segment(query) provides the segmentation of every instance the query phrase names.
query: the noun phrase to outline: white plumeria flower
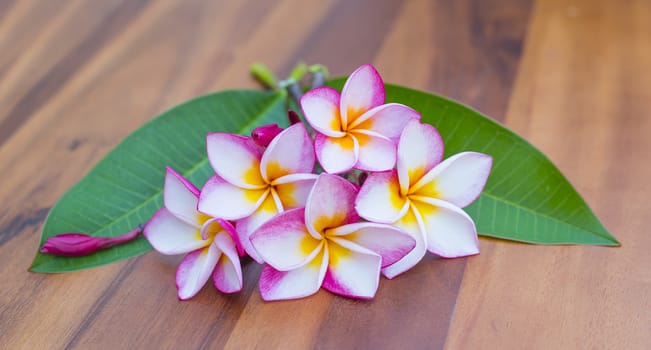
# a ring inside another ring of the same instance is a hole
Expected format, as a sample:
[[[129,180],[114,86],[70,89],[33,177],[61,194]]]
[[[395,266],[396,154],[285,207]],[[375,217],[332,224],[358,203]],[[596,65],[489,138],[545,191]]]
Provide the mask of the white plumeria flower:
[[[391,278],[411,268],[421,260],[427,250],[440,256],[448,258],[467,256],[479,253],[479,247],[475,225],[471,218],[461,209],[471,203],[479,196],[485,185],[492,165],[492,158],[484,154],[472,152],[459,153],[441,162],[443,154],[443,142],[435,127],[416,121],[410,121],[403,130],[398,146],[397,157],[397,169],[384,172],[370,174],[363,185],[356,201],[356,208],[360,216],[370,221],[384,223],[390,223],[410,233],[416,240],[417,244],[414,250],[396,263],[383,269],[383,273],[386,277]]]
[[[301,98],[300,103],[306,119],[313,128],[318,132],[315,138],[315,148],[317,157],[324,170],[329,173],[341,173],[354,168],[367,171],[385,171],[394,167],[396,159],[396,145],[400,134],[406,123],[412,119],[420,119],[420,115],[412,109],[401,104],[393,103],[385,104],[385,93],[383,81],[373,66],[363,65],[350,75],[344,86],[340,95],[338,91],[329,87],[322,87],[310,90]]]
[[[322,173],[317,180],[307,200],[306,207],[289,210],[278,215],[261,226],[251,237],[252,243],[268,265],[263,268],[259,284],[263,300],[277,300],[298,298],[311,295],[317,292],[321,286],[334,293],[349,297],[368,299],[374,296],[378,287],[381,267],[395,263],[413,249],[416,243],[410,235],[390,225],[365,222],[359,222],[359,217],[354,209],[354,201],[357,194],[357,188],[341,177]]]
[[[175,171],[168,167],[164,187],[164,206],[152,218],[144,228],[143,233],[155,250],[163,254],[172,255],[188,253],[179,265],[176,276],[176,281],[179,299],[186,300],[196,295],[212,275],[215,287],[225,293],[239,292],[242,288],[242,272],[238,254],[237,243],[234,239],[235,231],[233,227],[228,221],[210,217],[197,211],[199,192],[197,188]]]
[[[198,210],[204,213],[229,220],[236,220],[236,230],[241,243],[247,253],[255,260],[261,263],[262,259],[251,245],[249,235],[263,223],[278,213],[290,208],[303,207],[317,175],[312,174],[315,162],[314,148],[311,140],[303,124],[294,124],[277,135],[265,149],[259,146],[249,137],[225,133],[212,133],[207,136],[207,151],[210,162],[216,173],[203,187],[199,201]]]

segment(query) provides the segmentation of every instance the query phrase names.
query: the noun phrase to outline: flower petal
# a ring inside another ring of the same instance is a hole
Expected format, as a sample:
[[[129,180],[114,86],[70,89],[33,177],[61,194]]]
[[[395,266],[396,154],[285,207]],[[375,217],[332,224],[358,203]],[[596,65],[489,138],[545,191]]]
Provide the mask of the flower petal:
[[[304,208],[296,208],[284,212],[277,215],[260,226],[250,237],[251,242],[264,261],[275,269],[281,271],[286,271],[298,268],[313,260],[316,255],[321,251],[323,245],[322,240],[313,238],[308,232],[304,222],[305,218],[304,212]]]
[[[243,284],[241,265],[240,263],[235,241],[232,238],[227,232],[224,231],[215,237],[214,243],[222,253],[217,263],[213,273],[213,283],[218,290],[224,293],[232,293],[241,291]]]
[[[267,197],[257,210],[249,216],[237,221],[236,226],[237,235],[244,249],[248,255],[258,263],[262,263],[263,259],[251,243],[250,236],[264,223],[275,216],[279,211],[271,195]]]
[[[239,256],[243,256],[245,253],[244,249],[239,241],[236,230],[233,224],[229,221],[221,219],[215,218],[211,218],[204,223],[201,229],[201,238],[206,239],[213,234],[212,238],[217,234],[223,231],[230,235],[234,242]]]
[[[413,250],[395,263],[388,266],[382,269],[383,275],[389,279],[393,278],[410,269],[418,263],[423,258],[427,251],[427,246],[424,238],[423,229],[424,231],[422,220],[417,214],[415,209],[412,205],[406,215],[394,224],[394,225],[410,235],[416,241],[416,245]]]
[[[345,133],[342,131],[341,118],[339,109],[340,105],[340,95],[338,91],[329,87],[320,87],[308,91],[301,97],[300,104],[307,122],[316,130],[320,133],[333,137],[342,137]]]
[[[315,151],[320,164],[327,173],[335,174],[344,172],[349,170],[357,163],[359,156],[359,146],[356,139],[347,134],[343,137],[335,138],[321,134],[317,134],[315,138]]]
[[[212,244],[208,247],[190,252],[181,262],[177,270],[176,277],[176,283],[178,290],[178,295],[179,299],[184,300],[190,299],[200,291],[210,277],[221,254],[215,244]]]
[[[215,175],[207,181],[202,190],[199,198],[198,207],[199,211],[208,215],[229,220],[235,220],[249,216],[257,209],[266,198],[269,193],[268,189],[260,189],[256,190],[240,188],[229,183],[223,179],[219,175]]]
[[[346,180],[336,175],[325,174],[321,174],[317,179],[311,192],[308,198],[305,210],[305,223],[312,236],[317,239],[321,239],[326,228],[333,228],[350,223],[357,222],[359,218],[354,208],[354,201],[357,194],[357,188]]]
[[[364,222],[362,223],[355,223],[341,226],[329,232],[331,235],[340,237],[372,251],[382,257],[382,268],[395,263],[401,259],[413,249],[416,245],[415,239],[405,232],[398,228],[389,225]]]
[[[299,268],[289,271],[283,272],[275,270],[270,265],[265,265],[262,271],[259,282],[259,286],[262,299],[266,301],[294,299],[308,296],[317,292],[320,288],[323,282],[326,272],[328,264],[328,253],[327,249],[322,249],[320,253],[309,263]]]
[[[313,143],[303,124],[299,123],[291,126],[286,129],[273,139],[263,154],[260,165],[263,178],[270,182],[278,178],[289,174],[298,173],[310,173],[313,171],[315,162],[315,155]]]
[[[460,208],[462,208],[473,202],[481,193],[485,185],[491,169],[492,163],[492,157],[481,153],[471,152],[464,152],[455,155],[443,161],[428,173],[417,183],[409,190],[416,195],[437,198],[451,203]]]
[[[372,299],[378,288],[382,257],[362,247],[357,246],[353,243],[342,239],[333,238],[328,242],[329,262],[328,269],[322,286],[333,293],[353,298],[368,299]]]
[[[210,162],[213,168],[218,175],[229,183],[245,189],[259,189],[266,185],[260,173],[260,162],[262,155],[262,148],[256,144],[251,138],[239,135],[224,133],[211,133],[207,135],[207,154]]]
[[[154,249],[163,254],[170,255],[186,253],[207,246],[210,242],[201,238],[199,227],[187,223],[179,219],[166,208],[161,208],[149,221],[143,230],[143,234],[147,239]]]
[[[479,253],[479,244],[476,229],[473,221],[464,211],[444,201],[428,198],[423,198],[423,202],[414,200],[415,206],[422,217],[426,232],[427,249],[431,252],[443,257],[448,258],[462,257]]]
[[[200,229],[200,235],[201,239],[205,240],[214,237],[218,233],[225,230],[221,226],[221,221],[215,218],[210,218],[204,222]]]
[[[200,220],[200,214],[197,210],[197,204],[200,191],[191,183],[186,179],[171,168],[167,166],[164,188],[164,204],[166,208],[178,218],[192,225],[196,225]]]
[[[401,189],[401,193],[406,194],[410,187],[418,181],[425,174],[441,161],[443,154],[443,142],[437,130],[429,124],[422,124],[418,121],[413,119],[408,122],[403,131],[398,145],[397,156],[397,168]]]
[[[408,106],[396,103],[389,103],[374,108],[368,111],[358,118],[354,123],[349,125],[349,130],[354,129],[360,129],[375,132],[388,138],[397,143],[402,132],[407,123],[412,119],[420,119],[420,114]]]
[[[409,207],[406,197],[401,196],[399,186],[397,173],[395,169],[389,171],[373,173],[369,175],[362,186],[356,199],[355,207],[360,216],[369,221],[383,223],[393,223],[405,215]]]
[[[340,106],[341,116],[342,122],[344,129],[353,124],[357,118],[367,111],[384,103],[385,99],[385,91],[382,79],[376,69],[371,64],[367,64],[361,66],[349,76],[342,90]]]
[[[394,168],[396,161],[396,144],[388,138],[369,135],[369,134],[358,132],[351,133],[357,140],[359,147],[359,154],[358,161],[354,166],[355,168],[366,171],[384,171]]]
[[[318,175],[314,174],[291,174],[280,178],[275,181],[274,189],[278,195],[283,206],[286,209],[301,207],[305,206],[309,193],[311,190]]]

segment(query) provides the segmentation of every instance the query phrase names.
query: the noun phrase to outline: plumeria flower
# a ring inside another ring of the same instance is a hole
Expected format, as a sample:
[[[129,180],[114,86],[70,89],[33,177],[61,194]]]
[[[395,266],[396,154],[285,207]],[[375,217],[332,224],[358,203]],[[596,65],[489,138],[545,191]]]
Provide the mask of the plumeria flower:
[[[164,206],[156,213],[145,227],[143,233],[155,250],[163,254],[171,255],[188,253],[179,265],[176,275],[176,281],[179,299],[186,300],[196,295],[212,275],[215,287],[222,292],[227,293],[239,292],[242,288],[242,274],[235,237],[234,227],[227,221],[210,217],[200,213],[196,209],[200,190],[168,166],[164,187]]]
[[[354,201],[357,194],[357,188],[339,176],[322,174],[317,180],[307,200],[306,207],[285,211],[263,224],[251,237],[252,243],[268,265],[263,268],[260,280],[260,289],[263,300],[277,300],[298,298],[308,296],[317,292],[321,286],[334,293],[349,297],[368,299],[374,296],[378,286],[381,267],[395,263],[413,249],[417,242],[406,233],[389,225],[375,223],[359,222],[359,217],[354,209]]]
[[[394,167],[396,159],[396,145],[401,132],[407,122],[412,119],[419,119],[420,115],[412,109],[401,104],[393,103],[385,104],[385,92],[382,79],[373,66],[363,65],[350,75],[343,88],[341,95],[336,90],[329,87],[322,87],[310,90],[301,98],[300,103],[306,119],[317,132],[315,139],[316,155],[324,170],[329,173],[342,173],[354,168],[367,171],[384,171]]]
[[[205,185],[202,190],[198,206],[199,211],[212,216],[236,221],[236,230],[241,243],[247,253],[258,262],[263,262],[249,241],[249,236],[261,224],[278,213],[290,208],[303,207],[317,175],[312,174],[315,162],[314,148],[310,138],[303,124],[294,124],[277,135],[265,149],[256,144],[251,138],[227,133],[212,133],[207,136],[207,151],[210,162],[216,173]]]
[[[476,228],[471,218],[461,209],[474,201],[480,194],[484,187],[492,165],[492,158],[484,154],[472,152],[459,153],[441,162],[443,154],[443,142],[435,127],[415,121],[410,121],[403,130],[397,150],[397,169],[384,172],[370,174],[363,185],[356,201],[356,208],[360,216],[370,221],[384,223],[391,223],[412,234],[417,243],[416,248],[406,256],[394,264],[383,269],[384,276],[391,278],[411,268],[421,260],[427,250],[440,256],[450,258],[477,254],[479,250]]]

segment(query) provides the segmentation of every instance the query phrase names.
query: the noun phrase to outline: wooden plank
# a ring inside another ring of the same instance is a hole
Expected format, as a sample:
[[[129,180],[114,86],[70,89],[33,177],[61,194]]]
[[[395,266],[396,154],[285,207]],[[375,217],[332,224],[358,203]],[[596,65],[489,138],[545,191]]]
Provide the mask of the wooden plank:
[[[5,91],[1,105],[9,110],[2,111],[3,117],[0,126],[0,142],[4,142],[12,133],[53,95],[57,93],[59,87],[84,65],[88,63],[99,50],[113,37],[135,19],[146,1],[128,1],[121,4],[117,2],[101,2],[100,7],[93,10],[94,16],[88,16],[85,21],[77,21],[81,25],[75,30],[70,30],[70,20],[79,16],[80,4],[70,3],[68,7],[63,9],[63,14],[40,31],[34,46],[29,48],[31,52],[25,56],[13,58],[15,63],[3,81]],[[53,8],[35,6],[33,10],[52,12]],[[34,23],[26,21],[20,24],[26,27],[33,27]],[[43,64],[43,57],[48,57],[47,64]]]
[[[451,349],[492,347],[502,349],[645,349],[651,344],[651,259],[647,247],[651,244],[648,223],[651,166],[647,160],[651,142],[648,136],[651,126],[648,109],[651,92],[651,71],[647,68],[651,59],[650,22],[651,4],[647,1],[539,1],[534,10],[526,47],[506,123],[538,146],[557,164],[622,244],[620,248],[585,247],[542,247],[482,240],[482,253],[468,262],[447,347]]]

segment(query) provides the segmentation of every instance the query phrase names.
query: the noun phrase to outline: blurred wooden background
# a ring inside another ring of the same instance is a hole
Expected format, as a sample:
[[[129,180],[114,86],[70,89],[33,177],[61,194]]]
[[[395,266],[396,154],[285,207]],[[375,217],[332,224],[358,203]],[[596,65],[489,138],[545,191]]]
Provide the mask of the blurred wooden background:
[[[0,223],[0,349],[88,348],[261,348],[648,349],[651,345],[651,236],[649,232],[651,151],[651,2],[643,0],[477,0],[399,1],[395,0],[163,1],[132,0],[38,1],[0,0]],[[621,243],[621,248],[533,246],[481,239],[482,254],[468,259],[442,260],[430,256],[414,269],[393,281],[383,281],[373,302],[348,301],[323,291],[302,301],[262,303],[255,282],[261,268],[248,263],[244,292],[226,297],[209,285],[190,302],[177,302],[173,275],[179,259],[151,253],[128,261],[83,272],[58,275],[33,274],[26,271],[36,250],[42,221],[55,201],[126,135],[156,114],[191,97],[225,88],[258,88],[247,73],[251,63],[261,60],[284,77],[298,60],[328,65],[334,75],[348,74],[362,63],[374,63],[386,81],[442,94],[468,104],[512,128],[546,153],[562,170]]]

